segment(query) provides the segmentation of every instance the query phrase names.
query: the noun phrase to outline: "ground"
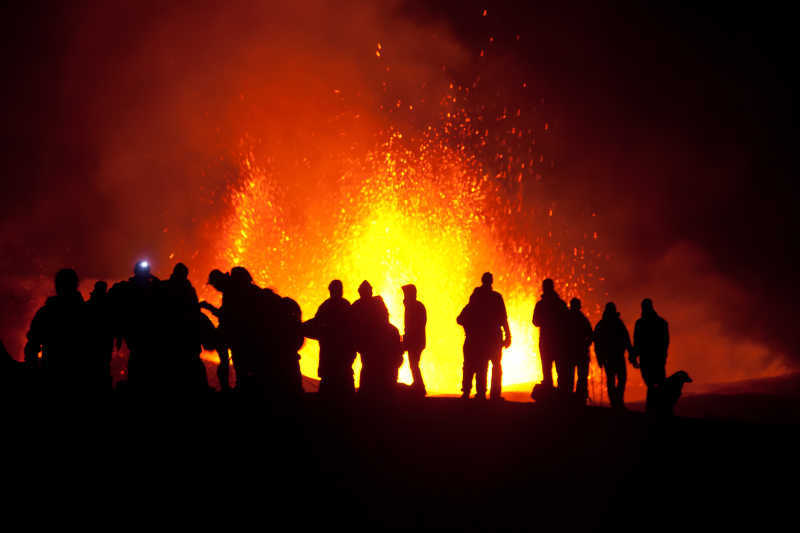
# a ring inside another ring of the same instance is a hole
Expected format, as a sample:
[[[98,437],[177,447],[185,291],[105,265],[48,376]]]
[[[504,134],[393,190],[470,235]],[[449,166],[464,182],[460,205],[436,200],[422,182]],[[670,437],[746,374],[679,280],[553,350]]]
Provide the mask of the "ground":
[[[799,471],[794,426],[691,419],[654,420],[641,412],[618,413],[602,407],[556,409],[530,403],[462,401],[456,398],[432,398],[390,405],[365,404],[335,405],[309,393],[301,404],[289,409],[270,409],[263,403],[245,403],[232,395],[214,394],[198,403],[155,404],[114,397],[102,406],[16,406],[5,439],[5,516],[20,516],[32,526],[167,527],[289,529],[339,529],[418,528],[568,530],[603,529],[626,530],[728,528],[777,525],[789,516]]]

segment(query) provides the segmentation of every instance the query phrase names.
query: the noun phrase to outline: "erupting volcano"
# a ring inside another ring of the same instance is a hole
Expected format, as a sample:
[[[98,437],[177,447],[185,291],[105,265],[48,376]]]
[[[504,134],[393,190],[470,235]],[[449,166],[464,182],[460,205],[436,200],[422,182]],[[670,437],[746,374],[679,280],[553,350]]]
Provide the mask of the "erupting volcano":
[[[496,288],[505,296],[513,342],[503,355],[504,386],[528,385],[541,379],[537,340],[539,335],[530,321],[542,278],[554,277],[565,296],[591,297],[600,267],[593,253],[597,234],[576,219],[583,242],[566,250],[561,241],[569,236],[562,228],[574,222],[559,220],[549,199],[542,196],[541,181],[551,166],[536,139],[550,134],[550,126],[531,108],[501,106],[481,99],[477,82],[467,89],[452,82],[438,99],[431,88],[420,99],[439,101],[438,113],[426,121],[414,116],[415,103],[397,103],[384,112],[386,126],[365,139],[355,139],[343,152],[295,159],[274,151],[257,156],[257,141],[244,140],[238,175],[229,195],[231,214],[224,220],[219,260],[223,264],[248,266],[256,281],[298,299],[307,320],[327,295],[325,289],[330,279],[341,279],[351,301],[360,282],[366,278],[389,307],[391,320],[402,330],[403,307],[400,286],[414,282],[428,308],[428,346],[422,357],[422,370],[431,393],[457,393],[461,377],[463,330],[454,320],[484,271],[494,272]],[[305,375],[316,376],[317,342],[308,341],[302,352],[301,367]],[[407,361],[401,370],[401,381],[411,382]]]

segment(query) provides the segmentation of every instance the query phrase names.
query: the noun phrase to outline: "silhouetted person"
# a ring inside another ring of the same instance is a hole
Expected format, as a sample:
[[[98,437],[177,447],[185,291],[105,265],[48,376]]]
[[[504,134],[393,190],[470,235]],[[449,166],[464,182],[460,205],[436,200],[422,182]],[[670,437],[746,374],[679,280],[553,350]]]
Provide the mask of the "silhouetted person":
[[[664,382],[666,376],[665,371],[669,338],[668,323],[655,312],[652,300],[646,298],[641,302],[642,316],[636,322],[634,331],[633,350],[631,357],[632,365],[641,369],[642,377],[647,387],[647,411],[654,411],[657,407],[656,397],[659,392],[659,388]]]
[[[160,380],[163,391],[178,394],[208,392],[208,382],[204,364],[201,358],[204,340],[211,347],[214,343],[213,325],[201,312],[196,292],[188,278],[189,269],[182,263],[177,263],[169,279],[160,284],[158,292],[158,304],[161,315],[160,324],[161,328],[160,355],[162,377]]]
[[[399,369],[402,365],[404,352],[402,338],[398,329],[390,323],[388,311],[381,297],[376,295],[376,299],[381,303],[375,307],[380,316],[374,334],[375,343],[370,354],[368,352],[369,368],[366,374],[361,374],[367,378],[367,396],[372,395],[383,398],[391,398],[397,387]]]
[[[109,292],[109,296],[113,311],[114,329],[118,344],[123,339],[129,350],[127,381],[127,389],[138,392],[151,391],[159,388],[160,370],[161,336],[162,326],[160,320],[162,316],[158,300],[158,293],[160,280],[151,273],[149,262],[140,260],[134,267],[134,275],[126,281],[114,284]]]
[[[236,267],[232,268],[224,295],[225,325],[225,341],[231,350],[237,374],[237,390],[249,394],[270,395],[278,345],[276,330],[278,328],[277,317],[282,306],[280,296],[268,289],[262,289],[253,283],[252,277],[244,267]]]
[[[318,373],[320,378],[319,393],[324,396],[339,397],[350,397],[355,393],[353,366],[356,355],[351,327],[351,303],[343,297],[343,286],[341,280],[332,280],[328,286],[330,297],[321,304],[312,320],[306,322],[306,337],[318,339],[320,347]]]
[[[506,308],[502,296],[492,289],[493,277],[491,273],[487,272],[481,277],[482,285],[474,290],[467,305],[458,317],[457,322],[465,328],[466,337],[464,347],[464,372],[462,384],[462,397],[468,398],[471,388],[472,376],[475,376],[476,390],[478,399],[485,398],[488,363],[492,362],[492,375],[490,391],[490,399],[502,399],[502,373],[501,360],[503,347],[509,347],[511,343],[510,329],[508,323]]]
[[[598,366],[605,369],[609,401],[613,408],[624,409],[624,393],[627,376],[625,354],[626,349],[631,356],[632,348],[629,333],[613,302],[607,302],[601,319],[595,327],[593,335]]]
[[[471,392],[473,379],[474,379],[477,399],[485,400],[486,396],[488,364],[488,356],[481,348],[478,332],[478,320],[472,304],[474,300],[474,294],[457,317],[456,322],[464,328],[465,336],[463,347],[462,388],[462,399],[469,399]]]
[[[540,328],[539,341],[539,348],[543,377],[542,383],[549,389],[553,388],[552,368],[554,363],[563,358],[566,316],[567,312],[566,304],[559,296],[554,289],[554,281],[548,278],[542,282],[542,294],[534,309],[532,324]],[[561,381],[560,372],[558,381]]]
[[[302,332],[302,313],[299,304],[291,298],[283,297],[280,301],[274,332],[277,337],[277,351],[273,354],[274,360],[274,366],[270,369],[271,389],[272,396],[283,400],[287,399],[292,400],[303,394],[302,377],[299,365],[300,356],[298,352],[304,343],[304,336]]]
[[[43,306],[35,314],[31,322],[24,351],[26,364],[31,368],[40,369],[46,387],[50,392],[63,393],[70,390],[84,392],[87,370],[86,310],[83,298],[78,290],[79,280],[75,271],[71,269],[62,269],[55,275],[55,285],[56,295],[48,298]]]
[[[577,382],[574,393],[575,400],[585,403],[588,398],[588,376],[590,359],[589,348],[592,343],[593,327],[581,310],[581,301],[577,298],[573,298],[570,302],[566,325],[567,333],[565,340],[566,344],[566,351],[562,368],[558,370],[559,389],[563,389],[566,394],[572,393],[575,374],[577,368]],[[564,383],[562,388],[562,378]]]
[[[404,348],[408,353],[409,366],[413,377],[412,392],[421,396],[426,396],[426,390],[419,364],[422,352],[426,345],[426,331],[427,315],[425,307],[417,298],[417,290],[415,285],[408,284],[403,286],[405,312],[404,317],[404,333],[403,340]]]
[[[392,394],[394,385],[391,381],[391,369],[395,362],[390,361],[393,354],[393,332],[391,328],[397,329],[388,322],[388,310],[380,296],[373,296],[372,287],[366,279],[358,288],[359,298],[351,306],[351,321],[355,347],[361,357],[362,366],[359,383],[359,395],[366,397],[385,397]],[[402,348],[400,343],[400,360],[402,364]],[[399,331],[396,337],[399,341]]]
[[[229,310],[226,306],[226,290],[229,286],[230,280],[230,274],[221,272],[219,269],[214,269],[209,273],[208,282],[213,288],[222,294],[222,302],[219,308],[205,301],[199,303],[200,308],[210,311],[218,320],[218,326],[216,330],[216,349],[219,356],[219,364],[217,368],[217,374],[222,391],[226,391],[230,390],[230,359],[231,361],[229,334],[227,325],[228,321]],[[238,361],[237,357],[233,355],[233,365],[238,379],[239,371],[237,367]]]
[[[105,281],[97,281],[88,301],[86,302],[88,335],[87,353],[88,359],[87,363],[89,375],[87,377],[91,384],[90,386],[98,391],[111,391],[112,381],[110,366],[114,345],[114,336],[112,318],[112,311],[107,290],[108,286]]]

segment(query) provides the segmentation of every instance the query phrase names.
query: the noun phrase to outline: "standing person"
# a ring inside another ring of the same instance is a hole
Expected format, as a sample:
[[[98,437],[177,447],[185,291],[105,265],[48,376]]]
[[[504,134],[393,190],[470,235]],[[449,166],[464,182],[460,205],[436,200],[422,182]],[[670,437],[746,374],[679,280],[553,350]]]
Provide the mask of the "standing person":
[[[185,264],[177,262],[169,279],[160,284],[159,295],[159,303],[162,315],[161,324],[163,330],[161,344],[162,387],[164,392],[184,394],[204,393],[208,391],[208,381],[205,368],[201,356],[204,340],[207,347],[214,345],[213,325],[201,312],[196,292],[188,278],[189,271]]]
[[[156,387],[160,370],[160,362],[158,357],[161,328],[157,297],[160,280],[151,273],[149,261],[139,261],[134,267],[134,275],[126,281],[115,283],[109,292],[115,323],[115,336],[119,347],[122,339],[129,349],[127,376],[127,387],[138,392],[151,391]]]
[[[319,340],[319,358],[318,375],[320,379],[319,391],[320,395],[338,398],[351,398],[355,391],[353,366],[356,356],[350,326],[351,303],[343,297],[343,283],[337,279],[331,281],[328,287],[330,297],[321,304],[313,318],[304,324],[305,336]]]
[[[625,355],[626,349],[632,357],[632,348],[629,333],[614,303],[609,301],[605,307],[602,317],[595,327],[593,336],[598,367],[605,368],[609,400],[613,409],[624,409],[624,391],[627,377]]]
[[[56,295],[48,298],[43,306],[34,314],[27,336],[27,342],[24,348],[25,362],[29,367],[40,370],[47,390],[51,393],[64,393],[72,389],[81,392],[86,380],[86,367],[87,329],[85,324],[86,310],[83,298],[78,289],[79,280],[75,271],[71,269],[62,269],[55,275],[55,287]]]
[[[237,356],[230,354],[230,343],[228,339],[228,325],[230,310],[226,303],[226,296],[230,283],[230,275],[214,268],[209,274],[208,284],[222,294],[222,302],[219,308],[205,301],[199,303],[200,308],[208,310],[218,319],[218,326],[216,330],[216,348],[220,361],[217,370],[217,375],[222,392],[230,391],[230,362],[232,357],[235,372],[238,383],[239,370],[237,366],[239,362]]]
[[[417,287],[411,283],[403,286],[405,312],[404,317],[404,334],[403,338],[404,350],[408,352],[408,360],[413,379],[411,391],[420,396],[426,396],[426,390],[419,364],[422,352],[426,345],[426,327],[427,319],[426,308],[417,298]]]
[[[302,312],[298,303],[290,297],[282,297],[278,308],[276,312],[274,326],[277,346],[274,352],[268,354],[270,365],[269,373],[271,396],[275,399],[283,401],[288,400],[295,400],[301,397],[304,391],[302,384],[302,376],[299,364],[301,357],[298,353],[305,341],[302,331]],[[268,289],[264,289],[268,303],[271,299]]]
[[[552,365],[563,358],[564,331],[567,313],[566,303],[556,293],[553,280],[548,278],[542,282],[542,296],[535,306],[532,321],[533,325],[540,328],[539,341],[539,350],[543,376],[542,383],[548,391],[553,389]],[[562,379],[559,374],[559,386]]]
[[[577,382],[574,393],[575,400],[585,404],[588,398],[588,375],[590,359],[589,350],[592,343],[593,328],[581,309],[582,304],[579,298],[573,298],[570,302],[570,307],[568,312],[566,346],[566,352],[563,367],[565,388],[563,387],[564,393],[568,395],[572,393],[574,376],[577,368]],[[561,389],[562,375],[562,370],[558,370],[559,389]]]
[[[472,375],[476,376],[476,391],[479,399],[485,397],[485,382],[488,371],[488,362],[492,362],[492,374],[489,398],[497,400],[502,399],[502,369],[501,365],[502,349],[511,345],[511,338],[506,309],[502,295],[492,289],[493,275],[487,271],[481,278],[482,285],[474,289],[468,304],[459,316],[457,322],[465,327],[466,338],[464,347],[465,353],[465,372],[462,393],[468,397],[471,386]]]
[[[88,361],[91,385],[98,392],[110,392],[112,387],[112,380],[110,366],[114,345],[114,337],[111,320],[111,310],[107,292],[108,286],[105,281],[97,281],[86,304],[87,312],[87,323],[89,336],[88,341]]]
[[[476,394],[476,399],[485,400],[486,396],[487,373],[488,369],[488,359],[481,350],[478,335],[476,316],[473,305],[474,293],[468,303],[457,317],[456,322],[464,328],[465,334],[465,340],[463,346],[462,387],[462,399],[468,399],[471,393],[473,378],[475,382]]]
[[[656,313],[651,299],[645,298],[641,304],[642,311],[641,318],[637,320],[634,331],[633,352],[630,357],[632,365],[641,369],[642,377],[647,387],[646,409],[651,412],[657,408],[657,396],[660,388],[666,379],[665,371],[669,338],[668,322]]]
[[[373,296],[373,288],[366,279],[358,288],[359,298],[351,305],[351,327],[356,350],[360,353],[362,367],[359,382],[359,395],[369,396],[381,393],[384,363],[381,359],[383,354],[382,345],[386,331],[384,320],[388,323],[388,310],[380,296]]]

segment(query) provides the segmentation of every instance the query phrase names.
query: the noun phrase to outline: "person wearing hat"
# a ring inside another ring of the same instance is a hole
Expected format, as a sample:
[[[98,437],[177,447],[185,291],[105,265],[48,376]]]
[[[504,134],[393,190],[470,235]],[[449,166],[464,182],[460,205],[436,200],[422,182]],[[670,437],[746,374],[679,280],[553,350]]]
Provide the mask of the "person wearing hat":
[[[412,391],[421,396],[426,396],[426,390],[419,364],[422,352],[426,345],[426,325],[427,319],[426,308],[417,298],[417,288],[412,283],[402,286],[405,308],[403,346],[408,355],[408,360],[413,379],[412,386]]]

